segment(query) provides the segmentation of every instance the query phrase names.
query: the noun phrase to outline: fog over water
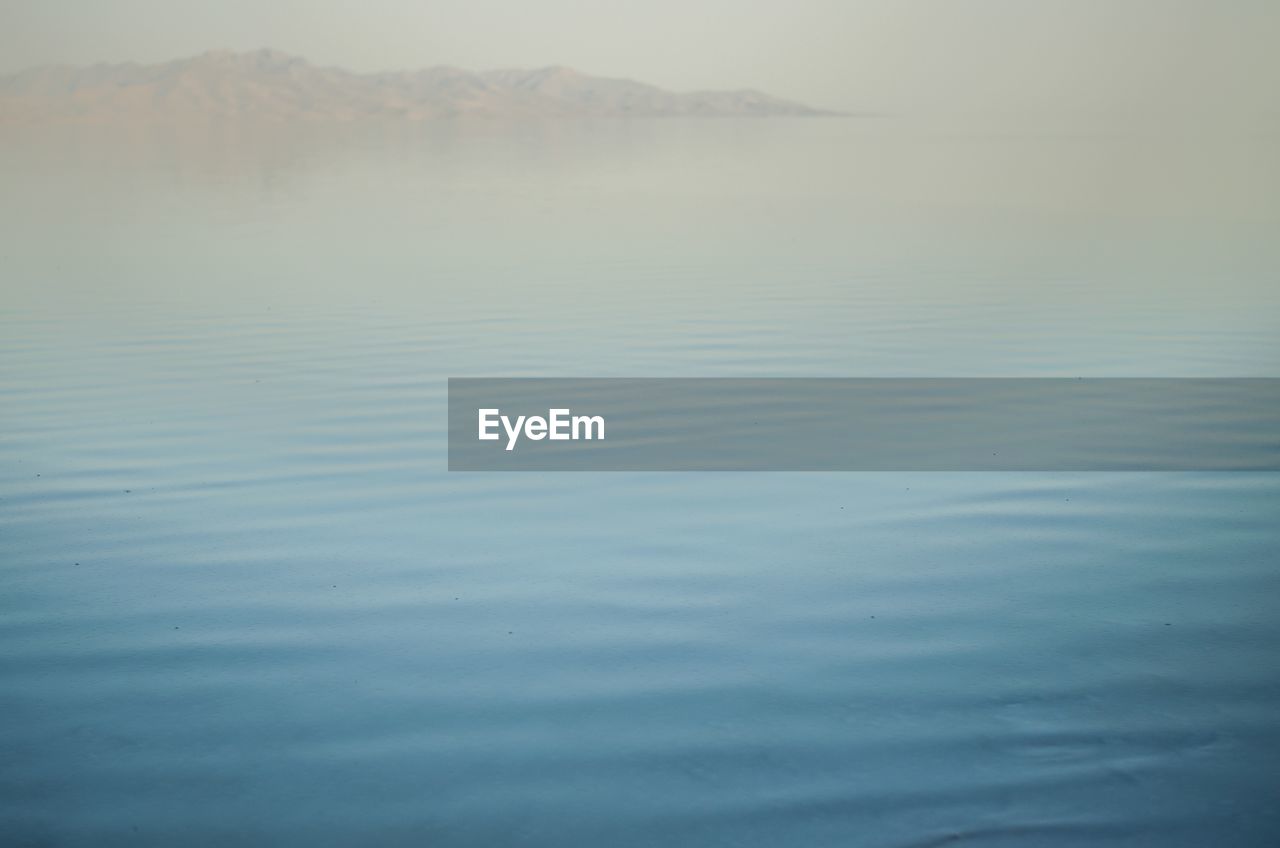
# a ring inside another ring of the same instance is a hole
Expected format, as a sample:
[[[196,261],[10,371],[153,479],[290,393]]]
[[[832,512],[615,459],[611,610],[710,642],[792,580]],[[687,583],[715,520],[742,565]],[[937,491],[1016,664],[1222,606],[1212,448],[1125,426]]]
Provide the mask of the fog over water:
[[[868,846],[988,845],[1267,846],[1278,836],[1279,477],[1270,473],[450,474],[445,471],[445,380],[452,376],[1280,376],[1280,173],[1274,132],[1260,126],[1141,123],[1032,128],[967,120],[846,119],[586,121],[333,127],[158,127],[96,132],[7,130],[0,145],[0,842],[17,845]]]

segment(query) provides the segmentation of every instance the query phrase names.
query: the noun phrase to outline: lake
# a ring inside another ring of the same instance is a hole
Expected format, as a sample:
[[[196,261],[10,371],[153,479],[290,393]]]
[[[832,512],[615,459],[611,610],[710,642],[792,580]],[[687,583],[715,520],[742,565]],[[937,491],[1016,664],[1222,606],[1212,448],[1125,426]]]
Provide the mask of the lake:
[[[349,128],[232,126],[4,132],[0,147],[0,843],[18,846],[937,846],[1270,846],[1280,843],[1280,475],[1268,473],[447,473],[445,396],[447,377],[1280,377],[1280,160],[1275,129],[1149,125],[1030,128],[1007,123],[833,118],[466,123]]]

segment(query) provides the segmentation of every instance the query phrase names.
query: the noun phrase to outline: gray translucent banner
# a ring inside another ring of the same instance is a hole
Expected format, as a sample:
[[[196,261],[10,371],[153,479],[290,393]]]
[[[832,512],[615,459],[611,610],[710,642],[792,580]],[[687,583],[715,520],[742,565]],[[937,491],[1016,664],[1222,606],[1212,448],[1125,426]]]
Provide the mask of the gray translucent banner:
[[[1117,471],[1280,470],[1280,379],[665,379],[613,378],[595,379],[457,378],[449,380],[449,467],[450,471]]]

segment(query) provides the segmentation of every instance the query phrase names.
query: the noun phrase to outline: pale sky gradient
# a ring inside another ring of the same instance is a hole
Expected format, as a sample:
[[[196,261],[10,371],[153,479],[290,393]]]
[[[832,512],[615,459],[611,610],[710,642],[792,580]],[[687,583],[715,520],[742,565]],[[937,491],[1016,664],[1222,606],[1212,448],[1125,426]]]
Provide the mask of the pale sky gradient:
[[[562,64],[597,74],[629,77],[675,89],[754,87],[829,108],[904,111],[1172,112],[1186,110],[1276,114],[1280,99],[1280,1],[1267,0],[647,0],[638,3],[583,0],[229,0],[196,4],[180,0],[0,0],[0,73],[40,64],[167,60],[217,47],[250,49],[267,46],[356,70],[405,69],[445,63],[474,69]]]

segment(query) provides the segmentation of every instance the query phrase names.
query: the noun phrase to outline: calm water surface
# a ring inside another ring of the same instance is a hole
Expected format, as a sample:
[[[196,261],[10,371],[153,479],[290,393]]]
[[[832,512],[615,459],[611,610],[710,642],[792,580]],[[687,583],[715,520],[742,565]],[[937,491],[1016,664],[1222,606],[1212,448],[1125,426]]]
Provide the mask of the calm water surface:
[[[446,474],[444,395],[447,376],[1280,376],[1280,162],[1275,134],[1205,129],[1044,132],[837,120],[610,122],[342,131],[277,128],[5,135],[0,144],[0,844],[42,846],[1006,846],[1271,846],[1280,843],[1280,476],[1269,474]]]

